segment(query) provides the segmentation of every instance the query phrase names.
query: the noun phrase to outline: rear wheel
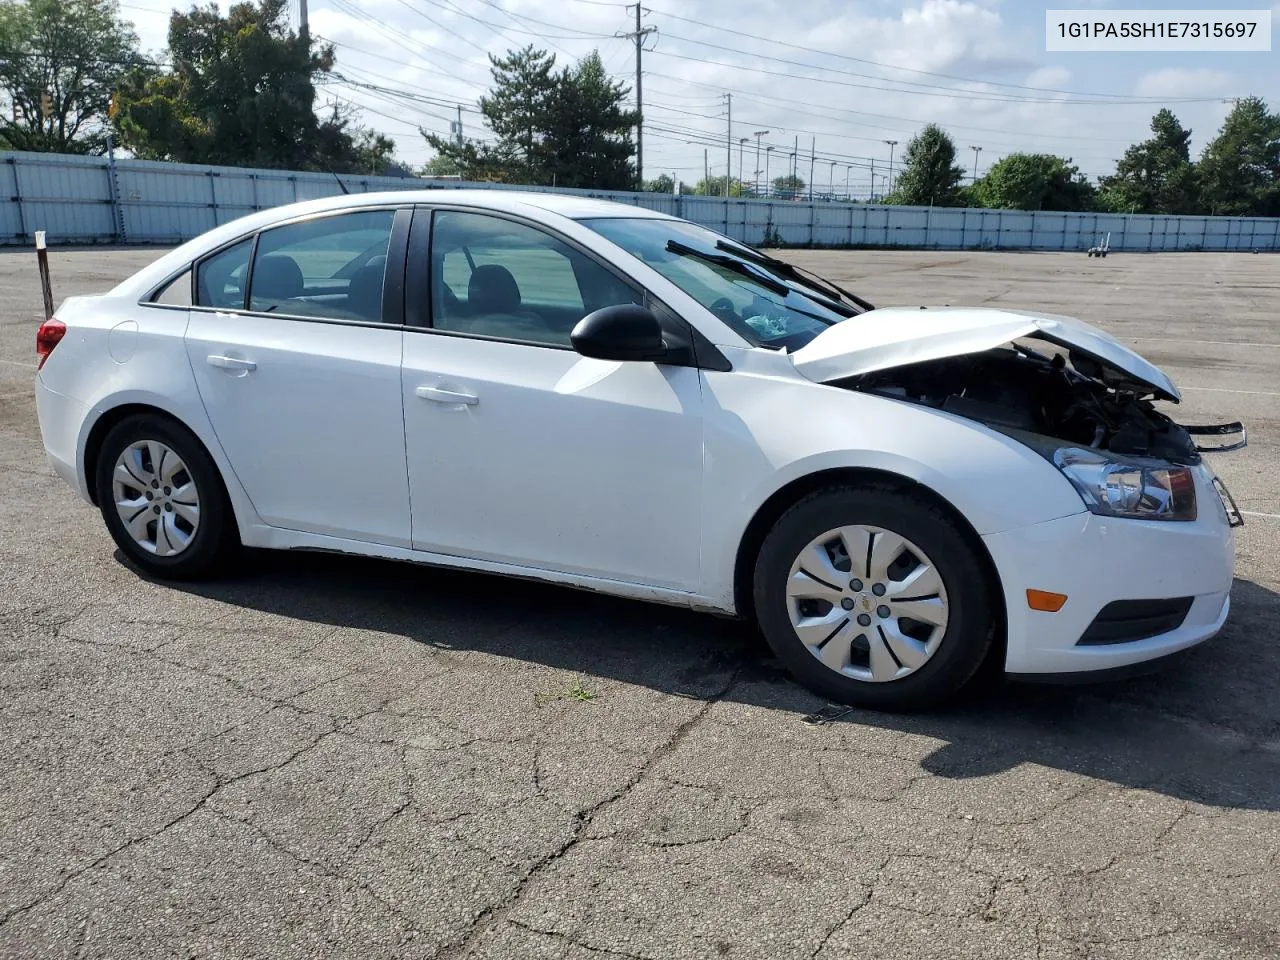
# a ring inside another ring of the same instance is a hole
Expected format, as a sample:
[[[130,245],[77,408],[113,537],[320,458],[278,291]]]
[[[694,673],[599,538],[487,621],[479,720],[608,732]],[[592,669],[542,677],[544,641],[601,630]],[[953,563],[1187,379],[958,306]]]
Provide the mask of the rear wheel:
[[[143,414],[127,418],[109,430],[98,458],[96,484],[98,500],[105,522],[115,542],[134,564],[158,578],[191,579],[215,573],[239,544],[232,513],[217,467],[193,433],[163,416]]]
[[[800,501],[782,516],[765,539],[755,569],[754,592],[758,621],[773,651],[805,686],[834,701],[889,709],[912,709],[939,704],[957,692],[981,665],[993,637],[994,605],[982,562],[952,518],[931,500],[901,490],[849,488],[825,490]]]

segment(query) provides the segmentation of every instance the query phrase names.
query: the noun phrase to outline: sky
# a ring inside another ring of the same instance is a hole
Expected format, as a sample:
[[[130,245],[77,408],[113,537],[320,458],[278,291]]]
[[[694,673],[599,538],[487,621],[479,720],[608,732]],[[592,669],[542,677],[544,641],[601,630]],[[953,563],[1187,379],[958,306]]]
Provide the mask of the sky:
[[[1275,53],[1046,53],[1045,9],[1199,9],[1216,6],[1213,0],[1055,0],[656,0],[642,7],[642,26],[653,29],[642,53],[645,178],[665,173],[691,184],[709,172],[762,180],[788,172],[799,143],[798,173],[817,188],[866,197],[873,186],[883,192],[892,149],[897,166],[906,141],[926,123],[936,122],[952,133],[967,174],[982,173],[1003,155],[1021,150],[1068,156],[1090,178],[1110,173],[1128,145],[1147,137],[1151,115],[1166,104],[1193,133],[1193,156],[1212,138],[1230,108],[1230,98],[1258,95],[1280,108],[1280,72]],[[393,137],[401,160],[418,166],[432,155],[418,128],[447,135],[461,105],[464,135],[488,137],[475,105],[490,83],[488,56],[533,43],[568,64],[598,49],[609,72],[635,92],[635,42],[616,35],[636,29],[634,8],[613,0],[308,0],[311,33],[336,44],[337,76],[321,88],[321,101],[357,105],[363,123]],[[169,4],[161,0],[121,0],[121,16],[133,20],[144,49],[157,54],[165,47]],[[1233,0],[1218,7],[1267,9],[1259,0]],[[726,94],[732,94],[732,123],[726,115]],[[292,0],[291,16],[296,24],[299,0]]]

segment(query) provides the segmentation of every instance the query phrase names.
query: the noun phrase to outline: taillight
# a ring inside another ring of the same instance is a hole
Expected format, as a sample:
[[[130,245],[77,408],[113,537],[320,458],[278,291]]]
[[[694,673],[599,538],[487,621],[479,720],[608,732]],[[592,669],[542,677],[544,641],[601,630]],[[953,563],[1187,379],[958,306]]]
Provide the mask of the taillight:
[[[37,333],[36,342],[36,351],[38,359],[37,369],[42,368],[45,362],[54,349],[63,338],[67,329],[63,322],[55,318],[51,318],[42,323]]]

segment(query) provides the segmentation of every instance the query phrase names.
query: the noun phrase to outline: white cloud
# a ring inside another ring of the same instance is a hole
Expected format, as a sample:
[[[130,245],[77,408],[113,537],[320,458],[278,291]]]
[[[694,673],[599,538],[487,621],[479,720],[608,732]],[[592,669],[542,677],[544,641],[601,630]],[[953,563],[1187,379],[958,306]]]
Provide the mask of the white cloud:
[[[951,131],[962,152],[981,144],[983,166],[1014,150],[1061,153],[1092,175],[1107,172],[1129,143],[1142,139],[1159,102],[1097,105],[1072,103],[1076,96],[1027,89],[1215,99],[1206,103],[1170,103],[1184,124],[1210,136],[1222,118],[1218,96],[1266,91],[1280,79],[1274,67],[1250,60],[1247,90],[1234,78],[1193,55],[1178,58],[1179,69],[1162,68],[1169,60],[1156,55],[1045,54],[1044,8],[1088,5],[1086,0],[789,0],[644,0],[645,23],[660,30],[644,60],[646,175],[675,171],[688,180],[702,176],[705,147],[714,172],[724,173],[726,160],[723,92],[733,92],[733,173],[738,173],[737,139],[758,130],[771,130],[773,171],[786,162],[797,139],[805,156],[816,137],[820,183],[834,174],[821,161],[823,155],[853,164],[852,183],[866,193],[873,156],[878,174],[887,164],[890,138],[902,144],[924,124],[935,121]],[[635,28],[633,16],[618,0],[311,0],[312,32],[339,42],[336,68],[348,78],[430,97],[428,103],[333,82],[320,89],[321,103],[334,96],[364,106],[363,122],[395,138],[401,158],[419,164],[430,154],[416,127],[445,132],[461,103],[466,135],[484,134],[474,103],[490,84],[486,55],[531,43],[552,51],[562,65],[598,48],[610,73],[630,87],[634,80],[634,46],[614,34]],[[135,19],[146,48],[163,47],[170,1],[186,9],[192,0],[128,0],[121,13]]]
[[[1187,97],[1210,96],[1227,91],[1233,82],[1233,75],[1225,71],[1207,68],[1165,68],[1144,74],[1136,84],[1135,94],[1145,97]]]

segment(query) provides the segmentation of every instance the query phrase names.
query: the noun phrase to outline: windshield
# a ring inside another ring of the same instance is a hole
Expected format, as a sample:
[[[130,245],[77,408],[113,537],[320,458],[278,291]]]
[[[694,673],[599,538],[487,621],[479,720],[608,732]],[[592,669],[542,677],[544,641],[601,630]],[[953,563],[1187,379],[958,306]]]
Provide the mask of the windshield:
[[[753,345],[793,351],[809,343],[822,331],[859,310],[840,304],[808,284],[798,283],[784,263],[771,268],[770,258],[750,252],[712,231],[684,221],[649,218],[584,219],[582,223],[635,256],[700,303]]]

